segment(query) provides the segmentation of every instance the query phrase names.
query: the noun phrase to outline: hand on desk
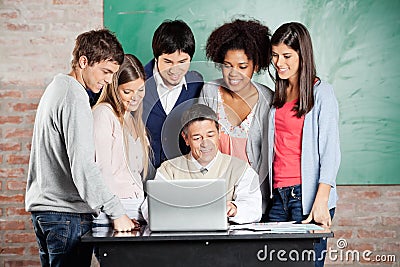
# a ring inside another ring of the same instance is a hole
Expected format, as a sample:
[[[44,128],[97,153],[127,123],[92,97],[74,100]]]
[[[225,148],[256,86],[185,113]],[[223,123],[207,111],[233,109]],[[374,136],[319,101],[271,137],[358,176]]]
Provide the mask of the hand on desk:
[[[227,216],[229,217],[233,217],[235,216],[237,212],[237,208],[232,202],[228,201],[227,204]]]
[[[131,219],[135,226],[135,230],[140,228],[141,225],[140,224],[136,219]]]
[[[332,222],[327,204],[315,201],[314,204],[310,213],[306,220],[302,221],[302,223],[309,223],[313,221],[315,223],[328,228],[331,226]]]
[[[123,232],[126,231],[131,231],[140,226],[140,225],[136,220],[132,219],[131,219],[125,214],[124,215],[118,218],[113,221],[114,225],[114,230]]]
[[[321,183],[320,183],[318,187],[317,194],[310,213],[306,220],[302,221],[302,223],[309,223],[313,221],[315,223],[320,225],[324,227],[330,227],[332,223],[332,222],[329,211],[328,205],[328,201],[331,188],[331,186],[327,184]]]

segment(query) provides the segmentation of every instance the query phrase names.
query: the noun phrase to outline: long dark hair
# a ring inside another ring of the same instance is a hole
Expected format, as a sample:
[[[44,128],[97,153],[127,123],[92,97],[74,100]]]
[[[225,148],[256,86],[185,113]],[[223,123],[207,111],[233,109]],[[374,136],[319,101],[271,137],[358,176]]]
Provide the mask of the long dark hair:
[[[313,53],[312,41],[309,33],[305,26],[297,22],[292,22],[281,25],[272,36],[271,41],[272,46],[281,44],[281,42],[297,52],[299,57],[298,81],[299,87],[299,98],[293,110],[297,112],[295,116],[299,118],[306,114],[313,108],[314,104],[313,88],[315,79],[317,79]],[[278,108],[282,107],[286,101],[286,90],[289,85],[289,80],[280,78],[277,72],[274,78],[270,72],[271,77],[275,82],[275,91],[273,105]]]

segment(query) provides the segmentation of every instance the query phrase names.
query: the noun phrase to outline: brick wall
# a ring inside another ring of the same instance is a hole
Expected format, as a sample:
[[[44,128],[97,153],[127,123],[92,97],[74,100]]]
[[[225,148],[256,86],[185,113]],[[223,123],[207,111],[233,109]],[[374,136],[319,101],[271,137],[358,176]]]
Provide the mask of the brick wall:
[[[328,247],[332,251],[330,259],[327,262],[327,266],[335,266],[339,265],[358,266],[364,265],[373,266],[400,266],[400,185],[390,185],[386,186],[338,186],[339,201],[337,207],[337,212],[334,219],[332,228],[336,237],[328,240]],[[394,254],[396,261],[392,261]],[[356,255],[360,255],[358,261]],[[363,258],[362,253],[365,253]],[[370,255],[368,251],[372,252]]]
[[[76,36],[80,33],[87,30],[101,28],[103,24],[103,1],[99,0],[0,0],[0,171],[0,266],[40,266],[37,246],[29,215],[24,209],[24,198],[27,170],[34,117],[38,102],[45,87],[51,80],[55,74],[60,72],[67,73],[70,69],[71,54]]]
[[[98,0],[0,0],[0,175],[0,266],[39,266],[37,247],[29,216],[24,210],[24,196],[27,168],[35,110],[43,90],[57,72],[69,72],[71,55],[75,37],[83,31],[101,27],[103,22],[102,1]],[[344,264],[348,266],[356,266],[361,264],[353,261],[340,260],[341,253],[345,259],[345,252],[356,249],[360,252],[372,250],[371,260],[375,255],[395,255],[398,263],[362,262],[374,266],[399,266],[400,256],[400,235],[399,231],[400,217],[400,186],[339,186],[340,199],[334,223],[335,238],[329,240],[328,246],[334,252],[328,265],[333,266]],[[337,241],[342,238],[347,242],[347,247],[340,250],[337,246]],[[340,259],[335,260],[335,255]]]

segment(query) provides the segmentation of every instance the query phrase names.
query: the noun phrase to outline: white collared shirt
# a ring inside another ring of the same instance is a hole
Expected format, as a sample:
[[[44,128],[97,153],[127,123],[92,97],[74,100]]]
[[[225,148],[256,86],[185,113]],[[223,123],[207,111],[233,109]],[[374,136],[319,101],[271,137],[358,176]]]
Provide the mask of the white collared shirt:
[[[244,223],[257,222],[262,218],[254,215],[262,213],[258,211],[261,209],[261,192],[259,186],[259,179],[258,174],[249,165],[238,180],[235,186],[234,199],[232,202],[237,208],[237,214],[233,217],[229,217],[229,221],[237,223]],[[218,155],[222,152],[218,151],[216,157],[209,163],[205,166],[202,166],[191,154],[191,160],[198,169],[200,170],[204,168],[210,170],[214,164]],[[159,178],[165,179],[158,171],[155,178],[157,179],[157,175],[161,177]]]
[[[248,165],[247,169],[243,172],[242,176],[238,180],[235,189],[232,203],[237,207],[237,214],[233,217],[229,217],[229,221],[241,224],[246,223],[259,222],[261,218],[261,208],[262,204],[261,193],[259,183],[259,178],[257,173]],[[222,152],[218,151],[216,156],[210,163],[203,167],[191,154],[191,159],[194,163],[199,169],[205,168],[208,170],[212,168],[216,160],[216,157]],[[147,198],[143,203],[141,209],[144,219],[148,222],[148,213]],[[158,170],[155,177],[156,180],[160,179],[167,180]]]
[[[157,66],[157,62],[156,61],[153,70],[154,78],[157,88],[157,92],[159,96],[162,105],[166,114],[168,115],[171,111],[175,105],[176,101],[177,101],[182,90],[183,85],[185,85],[185,90],[187,90],[187,86],[185,77],[183,77],[179,84],[170,89],[166,86],[158,70]]]
[[[202,166],[193,156],[191,151],[190,153],[190,158],[191,160],[194,164],[199,170],[203,169],[207,169],[208,170],[213,166],[216,159],[216,157],[213,158],[213,160],[211,160],[206,166]],[[219,150],[217,153],[221,153]]]

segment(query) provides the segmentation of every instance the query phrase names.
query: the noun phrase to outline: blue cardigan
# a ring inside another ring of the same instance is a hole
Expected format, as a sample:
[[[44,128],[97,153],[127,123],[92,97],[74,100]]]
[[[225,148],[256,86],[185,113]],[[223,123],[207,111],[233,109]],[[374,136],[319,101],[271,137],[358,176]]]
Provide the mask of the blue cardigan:
[[[336,185],[336,178],[341,160],[338,123],[339,117],[338,105],[332,85],[320,80],[314,87],[314,106],[310,112],[305,115],[302,138],[301,165],[302,191],[302,199],[303,215],[309,214],[315,199],[319,183],[329,184],[331,187],[328,203],[328,209],[336,207],[337,198]],[[272,166],[274,153],[275,113],[276,109],[272,106],[269,115],[268,140],[268,159],[270,186],[272,189],[272,180],[273,174]]]
[[[167,115],[160,101],[155,81],[153,75],[155,60],[153,59],[145,66],[146,80],[145,86],[146,90],[145,96],[143,100],[143,119],[147,128],[153,154],[152,162],[155,168],[159,167],[163,161],[188,153],[191,149],[185,143],[180,133],[182,128],[181,121],[181,116],[184,111],[191,107],[192,104],[196,103],[204,83],[202,75],[195,71],[188,71],[185,76],[187,88],[183,88],[171,112]]]

